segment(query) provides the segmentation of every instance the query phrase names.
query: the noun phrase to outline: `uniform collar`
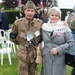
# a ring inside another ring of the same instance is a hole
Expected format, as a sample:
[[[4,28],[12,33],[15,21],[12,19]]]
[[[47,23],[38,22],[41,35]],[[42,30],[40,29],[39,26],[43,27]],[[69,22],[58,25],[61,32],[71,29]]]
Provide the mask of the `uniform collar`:
[[[27,26],[29,22],[30,23],[33,25],[34,21],[35,23],[34,18],[32,21],[28,20],[25,18],[25,22]]]

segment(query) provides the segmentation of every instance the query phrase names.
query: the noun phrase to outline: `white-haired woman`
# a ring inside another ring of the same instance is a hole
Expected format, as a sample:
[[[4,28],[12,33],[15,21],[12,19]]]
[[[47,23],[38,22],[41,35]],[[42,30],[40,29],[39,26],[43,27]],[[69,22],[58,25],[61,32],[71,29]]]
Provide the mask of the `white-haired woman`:
[[[42,69],[41,75],[66,75],[66,71],[65,58],[65,54],[66,50],[70,50],[67,48],[70,48],[73,44],[74,42],[72,34],[70,29],[67,24],[66,27],[61,20],[61,13],[60,9],[56,7],[52,7],[49,12],[50,18],[50,19],[48,23],[44,23],[42,26],[42,34],[44,45],[44,47],[42,53],[43,60]]]

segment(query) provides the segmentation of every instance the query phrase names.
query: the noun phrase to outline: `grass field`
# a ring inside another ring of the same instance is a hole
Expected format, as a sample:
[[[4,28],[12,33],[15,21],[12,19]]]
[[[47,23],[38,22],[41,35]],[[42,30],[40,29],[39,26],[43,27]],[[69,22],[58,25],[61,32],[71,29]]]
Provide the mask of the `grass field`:
[[[18,75],[18,61],[16,57],[17,56],[13,57],[12,58],[12,65],[9,65],[8,58],[6,54],[4,57],[4,64],[2,65],[0,65],[0,75]],[[68,66],[67,67],[66,72],[68,73],[65,75],[71,75],[71,72],[72,68]],[[38,65],[37,72],[38,70],[38,75],[40,75],[41,67],[41,65]]]

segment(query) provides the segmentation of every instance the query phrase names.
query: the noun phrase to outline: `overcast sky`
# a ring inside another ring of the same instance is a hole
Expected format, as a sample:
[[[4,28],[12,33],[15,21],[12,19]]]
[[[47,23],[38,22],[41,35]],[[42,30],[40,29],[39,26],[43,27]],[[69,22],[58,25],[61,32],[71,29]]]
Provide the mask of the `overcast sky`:
[[[72,7],[75,6],[75,0],[57,0],[58,2],[58,4],[59,8],[70,9],[74,8]]]
[[[4,1],[0,0],[0,3]]]

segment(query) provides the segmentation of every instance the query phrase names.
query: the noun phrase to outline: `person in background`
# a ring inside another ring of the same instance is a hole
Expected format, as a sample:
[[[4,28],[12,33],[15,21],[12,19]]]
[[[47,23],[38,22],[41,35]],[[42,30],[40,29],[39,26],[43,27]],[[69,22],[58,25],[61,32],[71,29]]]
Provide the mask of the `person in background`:
[[[16,21],[18,18],[18,16],[15,16]]]
[[[49,17],[47,8],[45,8],[44,11],[44,13],[47,13],[47,17],[45,22],[47,23],[49,21]]]
[[[36,7],[34,3],[30,0],[31,1],[28,0],[26,4],[23,9],[24,9],[24,11],[25,17],[17,20],[15,21],[13,26],[12,31],[10,34],[11,41],[14,42],[14,43],[19,45],[19,49],[17,53],[17,57],[19,61],[19,72],[18,70],[19,74],[20,75],[35,75],[36,67],[37,66],[35,62],[36,58],[36,53],[37,47],[40,42],[41,37],[40,36],[40,30],[43,23],[43,21],[39,19],[34,18],[34,16],[36,12]]]
[[[18,18],[23,18],[23,16],[22,12],[19,12],[19,14]]]
[[[2,29],[2,15],[0,10],[0,29]]]
[[[75,57],[75,5],[73,8],[73,12],[69,14],[67,21],[68,25],[72,31],[72,32],[74,39],[74,44],[71,49],[72,49],[72,53]],[[75,75],[75,68],[73,68],[71,74],[74,75]]]
[[[4,8],[1,8],[2,21],[2,29],[4,30],[8,30],[9,28],[8,17],[4,10]]]
[[[67,22],[68,17],[70,13],[70,11],[68,11],[66,12],[65,21]]]
[[[66,75],[66,70],[65,57],[65,53],[67,49],[68,51],[68,48],[73,47],[71,46],[75,43],[74,42],[73,36],[69,27],[67,26],[69,25],[64,25],[64,24],[61,20],[61,10],[57,7],[52,7],[49,12],[50,19],[49,17],[50,21],[51,22],[45,23],[42,25],[42,36],[44,44],[44,46],[42,52],[42,61],[43,59],[42,63],[43,61],[42,66],[42,68],[41,75]]]
[[[39,18],[40,20],[40,8],[37,8],[37,10],[34,16],[34,18]]]
[[[42,10],[40,12],[40,19],[47,23],[49,19],[49,17],[48,13],[46,9]]]

